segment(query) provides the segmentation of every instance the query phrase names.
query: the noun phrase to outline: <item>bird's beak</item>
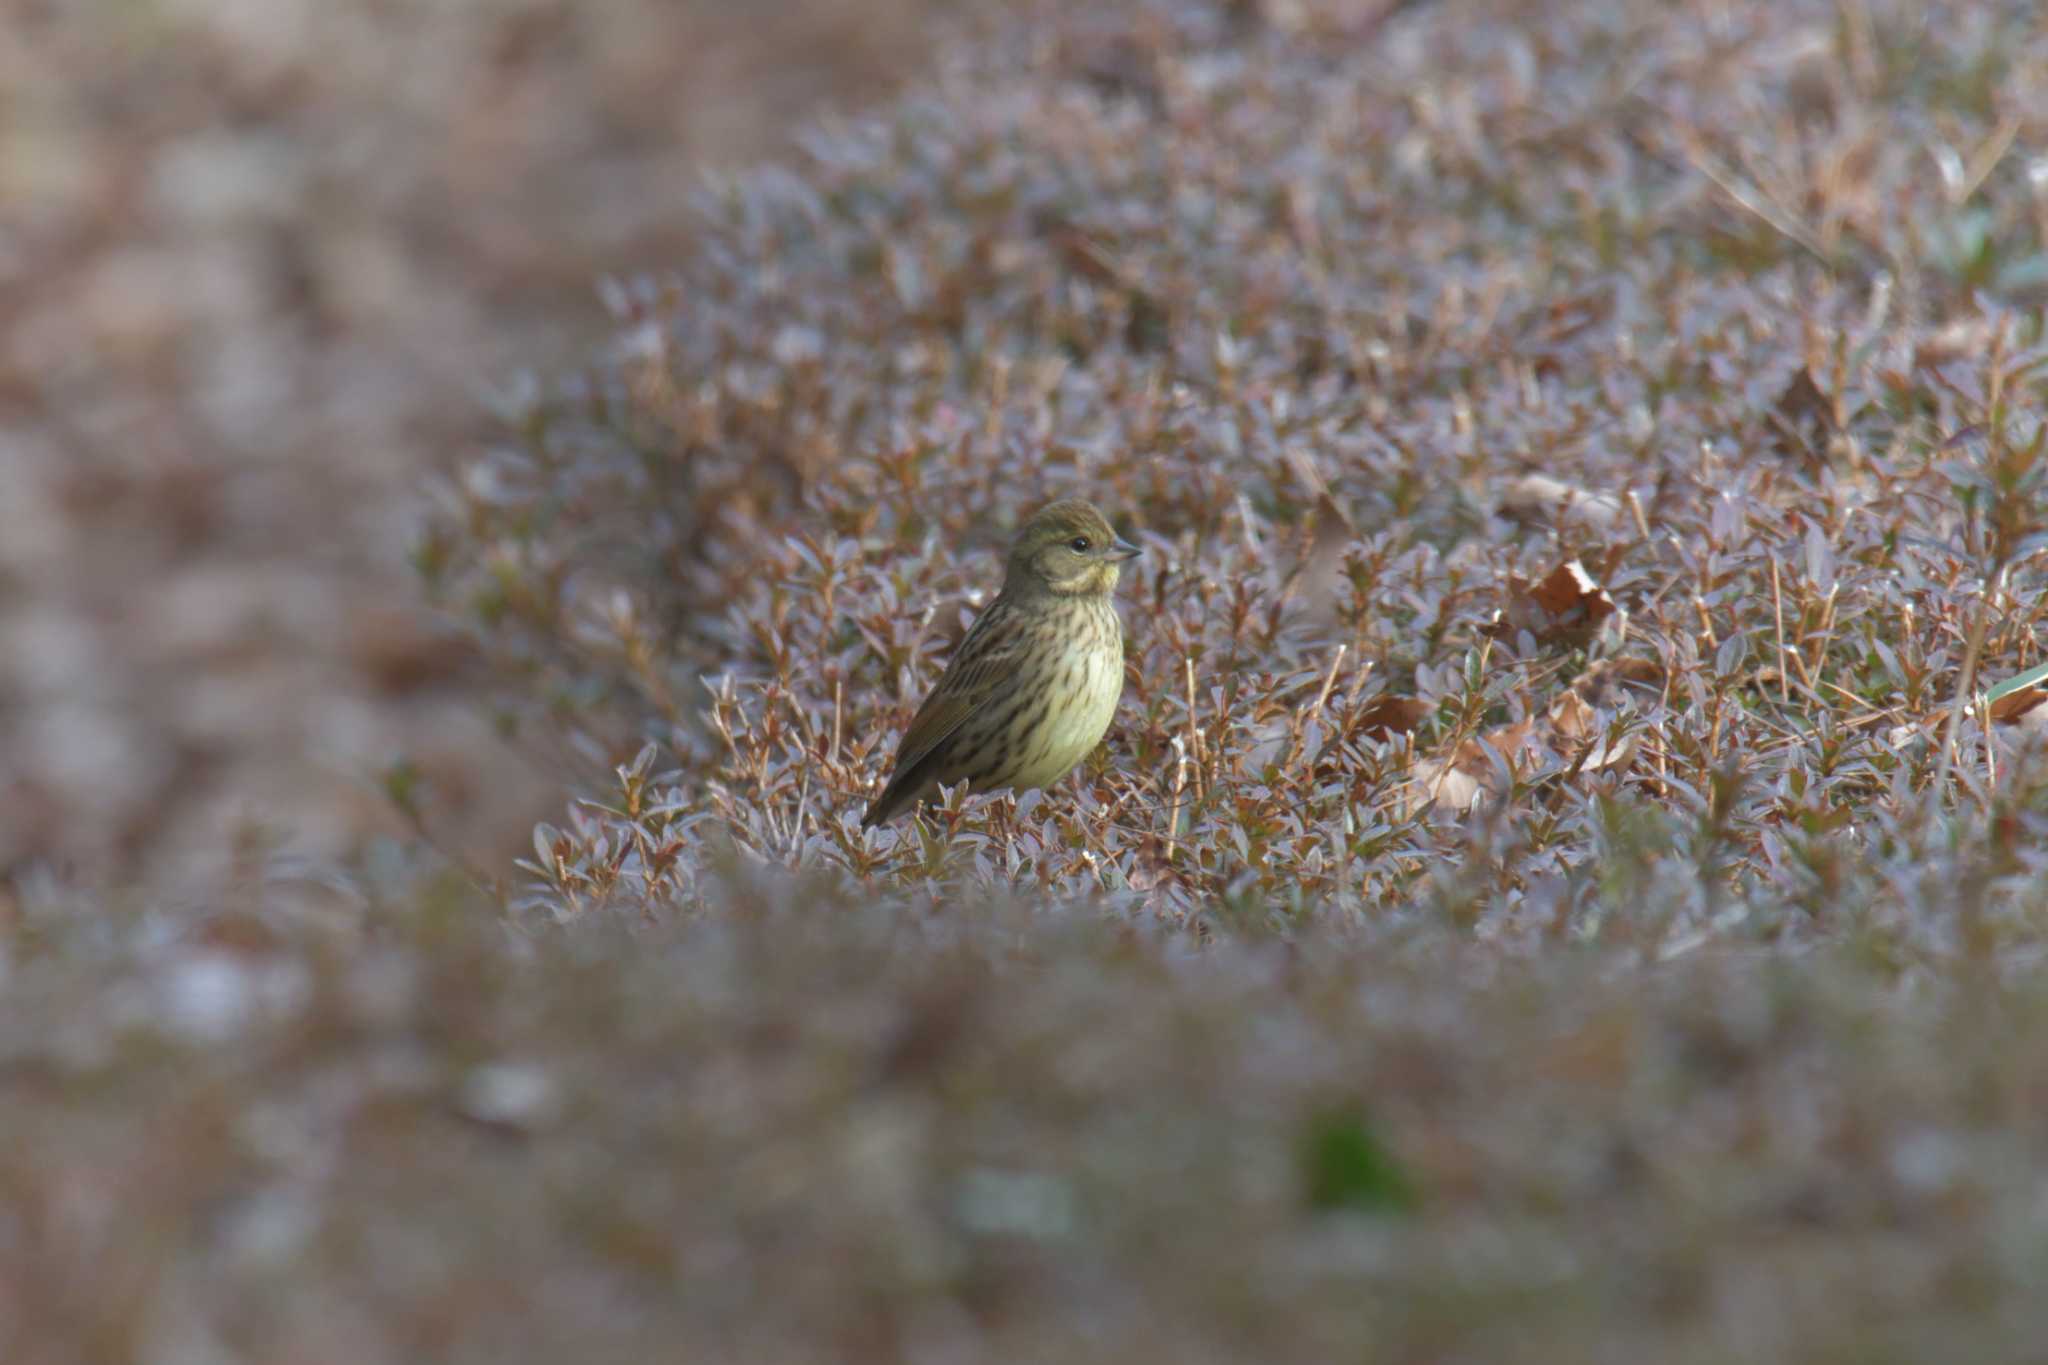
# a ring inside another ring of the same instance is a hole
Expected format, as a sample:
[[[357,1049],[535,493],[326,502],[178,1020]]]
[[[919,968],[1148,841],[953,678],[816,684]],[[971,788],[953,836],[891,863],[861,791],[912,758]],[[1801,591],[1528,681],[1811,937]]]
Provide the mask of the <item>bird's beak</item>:
[[[1107,558],[1118,562],[1131,560],[1139,556],[1143,551],[1138,547],[1117,536],[1113,541],[1107,552]]]

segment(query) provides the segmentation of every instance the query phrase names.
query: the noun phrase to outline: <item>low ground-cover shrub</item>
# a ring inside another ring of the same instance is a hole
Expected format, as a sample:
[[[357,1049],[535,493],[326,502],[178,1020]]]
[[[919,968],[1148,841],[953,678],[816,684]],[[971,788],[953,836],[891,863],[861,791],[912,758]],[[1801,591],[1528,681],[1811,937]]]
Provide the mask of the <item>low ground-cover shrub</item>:
[[[816,137],[803,164],[723,181],[703,195],[704,249],[672,275],[615,287],[620,336],[588,374],[512,402],[511,440],[471,470],[422,559],[506,668],[516,714],[564,737],[596,803],[539,838],[539,899],[564,913],[616,892],[686,906],[716,851],[891,884],[943,876],[1121,896],[1177,921],[1450,907],[1490,932],[1610,935],[1668,943],[1731,930],[1768,936],[1940,906],[1948,895],[1896,890],[1957,844],[1991,847],[2034,807],[2024,741],[1970,698],[2039,657],[2043,222],[2036,170],[2048,42],[2027,6],[1432,5],[1386,16],[1173,3],[1025,22],[1010,41],[959,58],[921,99]],[[997,576],[1006,533],[1036,503],[1078,491],[1110,507],[1150,550],[1126,581],[1130,684],[1119,724],[1072,789],[963,805],[863,837],[855,822],[917,697]],[[2031,862],[2018,849],[1986,893],[2029,932]],[[602,771],[653,742],[615,794]]]

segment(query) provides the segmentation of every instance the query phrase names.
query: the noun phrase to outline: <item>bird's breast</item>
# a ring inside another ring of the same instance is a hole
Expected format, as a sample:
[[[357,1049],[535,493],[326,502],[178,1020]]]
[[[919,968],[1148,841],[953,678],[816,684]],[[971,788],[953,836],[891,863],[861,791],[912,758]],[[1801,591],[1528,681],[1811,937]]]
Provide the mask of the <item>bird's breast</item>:
[[[1051,703],[1024,757],[1015,785],[1021,788],[1049,785],[1062,777],[1089,754],[1101,740],[1115,714],[1124,681],[1120,628],[1110,604],[1091,604],[1043,684]]]

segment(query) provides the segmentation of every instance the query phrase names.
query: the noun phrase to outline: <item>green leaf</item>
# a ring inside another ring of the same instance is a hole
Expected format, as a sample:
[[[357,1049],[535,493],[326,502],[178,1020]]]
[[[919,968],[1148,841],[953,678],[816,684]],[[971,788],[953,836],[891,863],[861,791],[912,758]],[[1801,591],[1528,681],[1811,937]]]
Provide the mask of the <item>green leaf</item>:
[[[2008,679],[1989,690],[1985,697],[1986,702],[1996,702],[2007,695],[2025,688],[2033,687],[2048,679],[2048,662]]]
[[[1311,1122],[1301,1153],[1308,1205],[1317,1210],[1345,1209],[1376,1214],[1406,1214],[1419,1202],[1414,1180],[1359,1113],[1342,1111],[1320,1116]]]

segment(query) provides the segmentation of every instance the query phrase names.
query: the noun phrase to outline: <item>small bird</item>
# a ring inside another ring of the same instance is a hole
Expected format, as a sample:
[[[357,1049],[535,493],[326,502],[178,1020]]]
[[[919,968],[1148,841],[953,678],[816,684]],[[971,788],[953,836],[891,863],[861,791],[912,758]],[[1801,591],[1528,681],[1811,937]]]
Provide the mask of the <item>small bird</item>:
[[[1013,542],[1001,591],[972,625],[899,744],[892,776],[863,818],[863,829],[887,822],[941,785],[966,783],[976,791],[1041,788],[1061,778],[1092,751],[1110,725],[1123,687],[1122,626],[1111,599],[1123,565],[1141,551],[1117,536],[1098,509],[1083,499],[1049,503],[1026,522]]]

